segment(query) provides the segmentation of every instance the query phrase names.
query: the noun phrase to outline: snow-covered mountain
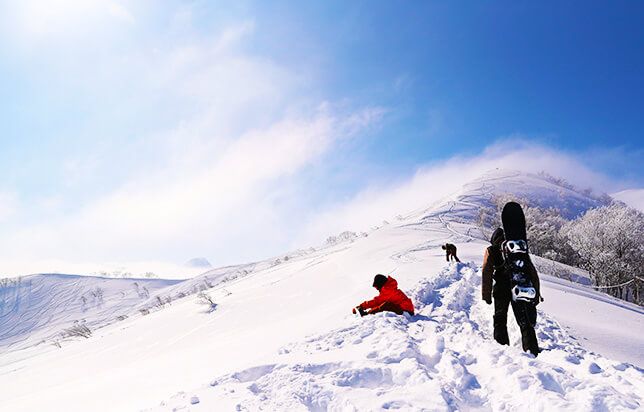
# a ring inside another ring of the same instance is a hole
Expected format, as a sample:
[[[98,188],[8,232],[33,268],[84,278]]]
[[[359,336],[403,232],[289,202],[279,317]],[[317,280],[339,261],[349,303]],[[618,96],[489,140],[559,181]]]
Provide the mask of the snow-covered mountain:
[[[185,266],[195,268],[211,268],[212,266],[210,262],[205,258],[201,257],[197,257],[199,258],[193,258],[189,260],[189,261],[185,263]]]
[[[612,197],[625,203],[631,207],[635,208],[644,213],[644,189],[631,189],[629,190],[625,190],[611,194]]]
[[[18,305],[3,305],[0,320],[0,388],[0,410],[301,410],[579,410],[640,410],[644,408],[644,309],[597,292],[584,285],[584,272],[543,259],[535,259],[541,275],[545,300],[539,307],[537,336],[544,351],[536,358],[521,351],[519,330],[509,314],[510,347],[499,346],[492,338],[492,308],[480,300],[480,267],[486,243],[474,221],[479,208],[487,205],[492,194],[512,193],[566,211],[571,217],[599,204],[599,200],[543,177],[512,171],[495,170],[466,185],[451,197],[413,212],[401,211],[399,218],[367,234],[342,233],[318,247],[294,251],[264,261],[214,269],[189,280],[164,284],[159,280],[145,280],[149,298],[133,292],[133,280],[101,279],[102,303],[82,301],[96,286],[93,279],[40,275],[30,280],[41,284],[39,293],[9,285],[1,289],[2,296],[20,296]],[[370,283],[376,273],[392,275],[413,301],[418,313],[413,318],[384,313],[359,319],[351,315],[351,308],[376,294]],[[84,318],[93,335],[44,344],[56,339],[55,331],[68,328]],[[440,244],[456,243],[462,263],[447,263]],[[199,305],[199,290],[209,294],[218,306]],[[21,318],[33,320],[7,335],[5,325],[22,325]],[[574,274],[575,283],[553,276],[564,271]]]

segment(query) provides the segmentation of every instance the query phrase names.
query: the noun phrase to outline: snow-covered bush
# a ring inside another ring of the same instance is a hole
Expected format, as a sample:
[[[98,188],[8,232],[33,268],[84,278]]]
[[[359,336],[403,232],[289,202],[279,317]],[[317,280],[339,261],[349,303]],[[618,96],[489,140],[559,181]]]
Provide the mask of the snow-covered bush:
[[[338,244],[347,242],[349,243],[354,241],[359,238],[367,237],[367,234],[363,232],[359,233],[349,231],[345,231],[336,236],[329,236],[325,242],[325,246],[333,246]]]
[[[593,192],[592,188],[581,189],[570,183],[566,179],[559,177],[555,177],[544,171],[542,171],[538,173],[538,175],[552,183],[575,192],[582,194],[587,197],[595,199],[599,201],[605,205],[609,205],[613,203],[614,199],[610,196],[608,194],[604,193],[597,195]]]
[[[197,295],[198,299],[198,303],[204,305],[208,306],[210,311],[215,310],[217,305],[214,301],[211,296],[205,293],[205,292],[201,292]]]
[[[156,298],[154,305],[157,309],[161,309],[164,308],[166,304],[170,305],[172,301],[172,299],[169,295],[164,298],[158,294],[155,298]]]
[[[567,224],[564,230],[568,239],[569,244],[580,257],[580,266],[588,271],[591,275],[591,279],[596,286],[618,285],[633,280],[637,276],[641,277],[644,269],[644,214],[638,211],[619,203],[614,203],[610,205],[590,210],[581,217]],[[628,291],[634,288],[619,287],[611,290],[614,295],[628,299]]]
[[[102,288],[98,287],[94,288],[96,289],[90,291],[90,293],[92,297],[100,302],[102,302],[104,294],[104,290]]]
[[[543,209],[538,207],[525,207],[527,236],[530,247],[530,251],[536,255],[553,260],[571,265],[577,265],[579,261],[577,253],[573,250],[569,244],[566,234],[566,232],[561,229],[570,222],[564,218],[556,208]]]
[[[148,289],[144,286],[140,288],[138,282],[133,282],[133,285],[137,294],[139,297],[140,298],[149,298],[149,293]]]
[[[81,337],[88,338],[91,336],[92,332],[83,322],[75,321],[73,326],[69,328],[64,329],[60,334],[62,338],[73,337]]]
[[[634,279],[638,276],[643,278],[644,258],[644,215],[620,202],[615,202],[607,195],[603,199],[608,205],[589,210],[584,214],[574,220],[567,220],[558,208],[542,208],[525,198],[518,198],[510,193],[491,197],[489,206],[480,208],[477,220],[484,237],[488,239],[494,228],[500,226],[502,208],[509,201],[515,201],[521,204],[526,217],[526,232],[530,251],[535,255],[585,269],[590,273],[593,285],[603,287],[617,285],[634,280],[626,286],[606,289],[606,291],[626,300],[633,300],[640,303],[640,290],[643,282]],[[557,182],[565,187],[565,182]]]
[[[576,252],[568,245],[565,232],[561,230],[568,222],[562,215],[560,210],[552,207],[548,208],[540,207],[524,197],[518,197],[512,194],[503,194],[492,197],[489,206],[480,208],[477,221],[484,238],[488,240],[495,228],[501,226],[501,213],[505,204],[510,201],[514,201],[522,205],[526,219],[526,233],[531,253],[567,264],[575,265],[579,262]]]
[[[538,175],[555,184],[562,187],[569,189],[569,190],[578,191],[578,189],[573,185],[569,183],[566,179],[559,177],[555,177],[544,171],[540,171]]]
[[[22,281],[22,277],[16,277],[14,278],[4,278],[0,279],[0,288],[9,287],[20,286],[20,285]]]

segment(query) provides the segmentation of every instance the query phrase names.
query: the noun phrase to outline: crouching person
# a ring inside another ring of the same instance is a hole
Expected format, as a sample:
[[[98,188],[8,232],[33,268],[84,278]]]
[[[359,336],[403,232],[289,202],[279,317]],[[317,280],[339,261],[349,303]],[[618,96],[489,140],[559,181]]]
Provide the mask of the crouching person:
[[[401,315],[405,312],[412,316],[414,315],[414,309],[412,301],[398,288],[397,281],[393,278],[379,274],[374,277],[373,286],[379,291],[379,295],[373,299],[362,303],[353,310],[353,314],[358,313],[362,316],[369,314],[373,314],[385,311],[389,311]]]

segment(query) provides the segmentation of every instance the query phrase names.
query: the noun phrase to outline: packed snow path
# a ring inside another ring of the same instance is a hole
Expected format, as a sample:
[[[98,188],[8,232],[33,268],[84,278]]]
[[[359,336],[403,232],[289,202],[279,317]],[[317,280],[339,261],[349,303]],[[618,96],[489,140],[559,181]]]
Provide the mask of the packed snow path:
[[[154,410],[228,410],[247,411],[266,410],[311,411],[419,410],[562,410],[591,411],[642,410],[644,406],[644,372],[634,366],[609,360],[585,350],[559,324],[543,313],[539,313],[537,333],[543,352],[536,358],[521,351],[520,336],[511,313],[508,320],[512,346],[501,346],[492,340],[492,321],[489,308],[479,299],[480,269],[473,265],[452,263],[434,277],[423,280],[413,289],[412,298],[417,307],[417,314],[413,317],[384,313],[363,318],[345,317],[343,327],[284,347],[267,363],[216,378],[207,385],[188,393],[180,392]]]

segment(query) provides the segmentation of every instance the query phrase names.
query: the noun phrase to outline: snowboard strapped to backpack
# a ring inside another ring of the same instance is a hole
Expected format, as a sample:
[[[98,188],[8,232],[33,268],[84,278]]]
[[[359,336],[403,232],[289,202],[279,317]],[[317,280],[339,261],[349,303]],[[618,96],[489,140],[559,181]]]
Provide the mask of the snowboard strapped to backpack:
[[[534,303],[537,297],[535,289],[528,271],[529,263],[528,247],[526,239],[526,226],[524,213],[520,205],[515,202],[508,202],[503,208],[501,217],[505,236],[505,240],[502,244],[502,253],[506,264],[509,270],[512,296],[512,301],[523,301]]]

